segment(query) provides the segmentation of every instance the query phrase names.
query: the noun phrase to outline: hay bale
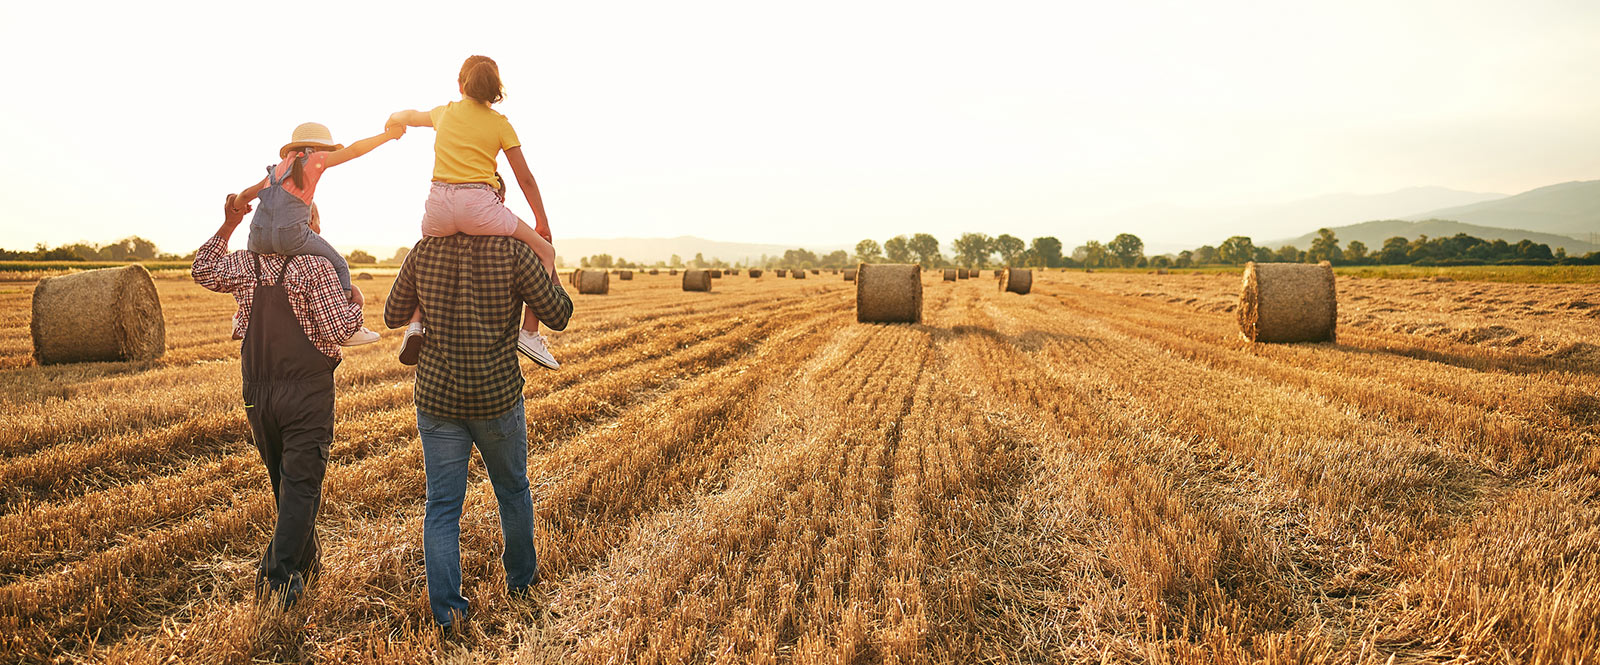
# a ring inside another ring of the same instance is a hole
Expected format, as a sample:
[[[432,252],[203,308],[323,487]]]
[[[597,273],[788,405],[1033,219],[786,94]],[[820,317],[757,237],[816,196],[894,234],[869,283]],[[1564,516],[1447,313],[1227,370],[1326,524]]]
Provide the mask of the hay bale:
[[[750,269],[748,272],[748,276],[752,278],[758,278],[762,276],[764,270],[758,269]]]
[[[675,276],[678,274],[678,270],[674,268],[669,270],[669,276]]]
[[[999,281],[1001,291],[1026,295],[1031,291],[1032,277],[1032,269],[1023,269],[1009,268],[1003,271],[1003,276]]]
[[[775,272],[776,276],[780,278],[787,276],[787,269],[776,269]]]
[[[712,290],[712,278],[711,271],[703,270],[686,270],[683,275],[682,284],[683,291],[708,292]]]
[[[920,323],[922,315],[922,293],[921,270],[916,264],[862,264],[856,270],[856,306],[858,323]]]
[[[149,272],[140,264],[95,270],[41,279],[33,290],[31,328],[34,359],[41,365],[74,362],[148,360],[160,357],[165,352],[165,329],[159,295]]]
[[[621,280],[627,281],[631,281],[633,278],[633,270],[621,270],[618,275]]]
[[[1168,269],[1160,268],[1155,271],[1155,275],[1168,275],[1169,273]]]
[[[716,279],[720,279],[722,276],[722,271],[720,270],[712,269],[712,270],[705,271],[709,274],[710,278]]]
[[[994,269],[992,275],[996,278],[1001,278],[1005,277],[1006,270],[1002,269]]]
[[[1094,273],[1094,270],[1091,268],[1087,268],[1083,271],[1086,273]]]
[[[855,281],[857,276],[857,269],[846,269],[842,271],[844,281]]]
[[[807,271],[798,269],[791,271],[791,275],[793,279],[805,279],[807,276]]]
[[[603,270],[581,271],[577,278],[579,294],[596,294],[600,295],[607,294],[609,290],[610,273]]]
[[[649,270],[648,271],[648,275],[655,276],[659,274],[659,270],[657,269],[651,269]]]
[[[812,269],[811,271],[810,269],[810,274],[815,275],[819,275],[820,273],[821,272],[817,269]]]
[[[362,272],[355,275],[354,279],[359,281],[372,280],[375,278],[370,273]]]
[[[1246,263],[1238,312],[1238,318],[1243,336],[1253,342],[1291,342],[1336,341],[1337,302],[1334,276],[1329,262],[1324,261],[1317,265],[1282,263]]]
[[[957,269],[944,269],[943,274],[943,281],[956,281],[957,277]]]

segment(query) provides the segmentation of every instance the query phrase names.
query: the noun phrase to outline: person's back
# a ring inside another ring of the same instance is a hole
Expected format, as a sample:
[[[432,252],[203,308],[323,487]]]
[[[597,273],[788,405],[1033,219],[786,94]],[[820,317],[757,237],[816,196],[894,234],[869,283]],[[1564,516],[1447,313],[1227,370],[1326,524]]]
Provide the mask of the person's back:
[[[533,542],[533,509],[527,474],[527,428],[521,392],[523,381],[513,344],[520,329],[522,306],[526,305],[554,330],[565,329],[573,303],[557,281],[551,280],[530,248],[512,237],[455,235],[423,238],[409,253],[385,305],[385,321],[392,329],[407,325],[418,305],[425,311],[431,328],[417,365],[414,395],[427,479],[427,504],[424,522],[424,547],[430,604],[437,623],[449,626],[469,613],[470,603],[460,594],[459,525],[472,447],[477,446],[496,494],[505,546],[503,558],[509,592],[519,595],[538,582],[537,558]]]

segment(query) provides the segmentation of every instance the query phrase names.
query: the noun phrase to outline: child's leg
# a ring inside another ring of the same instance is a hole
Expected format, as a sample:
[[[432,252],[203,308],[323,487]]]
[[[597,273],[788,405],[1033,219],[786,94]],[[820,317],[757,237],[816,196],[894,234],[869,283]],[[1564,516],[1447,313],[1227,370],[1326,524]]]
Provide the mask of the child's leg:
[[[307,229],[300,250],[294,254],[319,256],[328,259],[335,269],[337,273],[342,287],[349,291],[353,290],[349,267],[345,258],[341,255],[324,239],[320,235],[312,233]]]
[[[553,281],[559,281],[555,264],[555,251],[553,245],[537,234],[535,230],[528,224],[519,220],[517,228],[512,237],[530,246],[538,257]],[[532,332],[537,332],[540,323],[532,308],[527,308],[524,314],[523,329]]]

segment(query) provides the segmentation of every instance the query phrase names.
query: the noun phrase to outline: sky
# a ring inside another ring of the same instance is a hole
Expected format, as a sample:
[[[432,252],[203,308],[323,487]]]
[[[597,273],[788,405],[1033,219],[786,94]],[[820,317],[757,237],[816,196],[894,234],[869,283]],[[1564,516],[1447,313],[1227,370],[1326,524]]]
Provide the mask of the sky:
[[[0,11],[0,248],[142,236],[177,254],[195,248],[218,226],[222,198],[257,181],[299,122],[322,122],[344,143],[379,133],[390,111],[433,107],[459,98],[455,78],[464,57],[482,53],[498,60],[508,97],[496,106],[515,126],[547,207],[558,252],[563,238],[681,237],[802,246],[833,246],[921,231],[947,241],[962,232],[1059,237],[1069,245],[1134,230],[1152,244],[1208,240],[1169,215],[1138,216],[1142,209],[1250,206],[1344,192],[1375,194],[1418,185],[1510,194],[1557,182],[1600,178],[1600,87],[1593,82],[1600,51],[1600,3],[1584,1],[1100,2],[686,2],[362,3],[3,3]],[[415,242],[432,166],[432,130],[420,128],[326,174],[316,193],[327,239],[339,247],[400,247]],[[512,210],[531,220],[525,201],[512,193]]]

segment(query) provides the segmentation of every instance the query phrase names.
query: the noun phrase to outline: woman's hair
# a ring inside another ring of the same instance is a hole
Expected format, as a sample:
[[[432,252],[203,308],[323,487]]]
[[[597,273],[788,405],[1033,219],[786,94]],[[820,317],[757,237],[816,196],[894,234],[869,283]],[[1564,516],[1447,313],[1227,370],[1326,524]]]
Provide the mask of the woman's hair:
[[[497,103],[505,97],[496,62],[487,56],[473,55],[466,59],[460,71],[458,82],[466,96],[474,100],[490,104]]]

